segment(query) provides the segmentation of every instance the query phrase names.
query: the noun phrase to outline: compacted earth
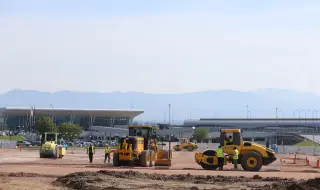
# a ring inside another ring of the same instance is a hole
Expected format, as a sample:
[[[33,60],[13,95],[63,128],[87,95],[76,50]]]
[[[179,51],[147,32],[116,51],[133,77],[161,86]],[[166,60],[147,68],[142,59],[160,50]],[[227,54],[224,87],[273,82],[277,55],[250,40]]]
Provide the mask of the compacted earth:
[[[98,150],[94,156],[94,164],[88,164],[88,157],[85,149],[70,149],[62,159],[39,159],[38,151],[24,150],[12,150],[0,151],[0,190],[19,190],[23,189],[30,190],[64,190],[68,189],[83,190],[115,190],[138,189],[146,190],[149,189],[156,190],[160,189],[167,190],[180,190],[214,189],[226,190],[231,189],[244,190],[250,189],[298,190],[315,190],[320,189],[320,169],[312,166],[306,166],[303,159],[292,165],[292,155],[279,155],[287,160],[284,162],[277,161],[269,166],[264,166],[260,172],[248,172],[242,171],[240,166],[240,171],[232,171],[232,165],[225,166],[224,171],[217,171],[203,170],[194,160],[194,152],[174,152],[171,168],[155,168],[127,167],[117,168],[113,167],[111,163],[104,164],[104,154],[103,150]]]

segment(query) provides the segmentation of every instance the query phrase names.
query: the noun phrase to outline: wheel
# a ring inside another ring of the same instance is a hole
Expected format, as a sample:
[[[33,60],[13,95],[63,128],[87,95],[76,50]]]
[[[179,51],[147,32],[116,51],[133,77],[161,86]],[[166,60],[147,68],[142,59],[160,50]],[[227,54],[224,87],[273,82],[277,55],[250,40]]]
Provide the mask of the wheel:
[[[44,155],[42,154],[40,154],[40,158],[44,158]]]
[[[208,170],[215,170],[219,167],[218,166],[214,165],[209,165],[202,162],[200,164],[203,169]]]
[[[154,151],[150,151],[150,165],[148,166],[152,167],[155,166],[156,156]]]
[[[203,155],[210,156],[215,156],[216,155],[216,151],[212,150],[207,150],[203,152]]]
[[[250,153],[243,154],[241,158],[241,164],[242,168],[246,171],[259,171],[261,168],[263,164],[262,158],[258,153],[254,152],[250,152]]]
[[[150,154],[148,150],[145,150],[141,152],[140,157],[140,165],[143,167],[149,167],[150,165]]]
[[[173,147],[175,151],[181,151],[181,146],[179,145],[177,145]]]
[[[193,147],[191,146],[190,146],[186,149],[191,152],[192,150],[193,152]]]
[[[114,153],[113,156],[113,165],[117,167],[117,166],[121,166],[121,163],[119,159],[119,154],[118,153]]]
[[[210,162],[213,163],[213,157],[216,156],[216,151],[212,150],[207,150],[203,152],[203,155],[209,156],[211,157],[207,158],[207,162],[210,163]],[[208,170],[216,170],[218,167],[218,165],[214,165],[208,164],[201,162],[200,164],[203,169]]]

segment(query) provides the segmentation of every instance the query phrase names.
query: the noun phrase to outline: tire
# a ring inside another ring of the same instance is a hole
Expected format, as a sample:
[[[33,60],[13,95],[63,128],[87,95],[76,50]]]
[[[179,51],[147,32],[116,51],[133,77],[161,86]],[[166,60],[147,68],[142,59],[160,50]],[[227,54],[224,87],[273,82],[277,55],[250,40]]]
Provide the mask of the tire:
[[[156,155],[154,151],[150,151],[150,165],[148,166],[152,167],[155,166]]]
[[[44,158],[44,155],[42,154],[40,154],[40,158]]]
[[[150,165],[150,154],[148,150],[145,150],[141,152],[140,157],[140,165],[143,167],[149,167]]]
[[[248,152],[250,153],[243,154],[241,158],[241,164],[242,168],[246,171],[259,171],[261,168],[263,164],[263,162],[262,158],[258,153],[254,152]]]
[[[113,156],[113,165],[116,167],[121,166],[121,163],[119,159],[119,154],[118,153],[114,153]]]

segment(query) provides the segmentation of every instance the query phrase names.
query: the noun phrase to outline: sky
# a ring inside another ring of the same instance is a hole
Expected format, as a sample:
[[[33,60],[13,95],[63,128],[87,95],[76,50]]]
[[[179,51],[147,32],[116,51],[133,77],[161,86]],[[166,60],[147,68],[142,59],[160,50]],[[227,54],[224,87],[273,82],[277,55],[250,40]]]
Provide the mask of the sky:
[[[0,0],[0,61],[2,82],[0,86],[0,93],[15,89],[37,90],[52,92],[61,90],[102,92],[123,91],[135,91],[153,93],[181,93],[210,90],[227,89],[246,91],[268,88],[278,88],[312,92],[320,94],[319,76],[320,66],[320,1],[282,0],[266,0],[262,1],[250,0],[203,0],[199,1],[195,0],[134,0],[95,0],[54,0]]]

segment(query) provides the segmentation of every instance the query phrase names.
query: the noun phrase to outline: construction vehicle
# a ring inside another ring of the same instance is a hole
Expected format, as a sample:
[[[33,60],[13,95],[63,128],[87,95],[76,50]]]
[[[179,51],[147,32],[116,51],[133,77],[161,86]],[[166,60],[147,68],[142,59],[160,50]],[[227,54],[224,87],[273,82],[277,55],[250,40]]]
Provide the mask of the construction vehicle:
[[[185,150],[192,151],[197,149],[199,147],[194,143],[190,142],[190,140],[189,139],[184,137],[185,138],[180,138],[179,142],[180,143],[174,146],[173,147],[174,150],[177,151]]]
[[[233,162],[232,156],[234,151],[235,146],[239,152],[238,162],[245,171],[259,171],[263,165],[268,165],[277,160],[275,152],[271,149],[267,148],[264,146],[253,142],[243,141],[242,138],[240,129],[225,129],[220,131],[220,145],[225,155],[224,164],[225,166],[229,162]],[[198,164],[201,165],[203,169],[212,170],[216,170],[218,167],[218,160],[217,155],[215,150],[207,149],[203,153],[197,152],[195,154],[195,159]],[[227,143],[226,138],[228,133],[232,135],[232,143]]]
[[[42,144],[40,148],[40,158],[61,158],[65,155],[66,151],[66,148],[62,145],[58,145],[58,133],[46,132],[45,133],[42,140]]]
[[[118,145],[117,149],[113,153],[113,166],[140,166],[144,167],[163,166],[171,166],[172,152],[170,149],[170,141],[169,144],[169,150],[159,149],[157,139],[156,141],[156,136],[155,132],[151,126],[128,126],[129,132],[129,136],[121,138]]]

